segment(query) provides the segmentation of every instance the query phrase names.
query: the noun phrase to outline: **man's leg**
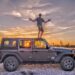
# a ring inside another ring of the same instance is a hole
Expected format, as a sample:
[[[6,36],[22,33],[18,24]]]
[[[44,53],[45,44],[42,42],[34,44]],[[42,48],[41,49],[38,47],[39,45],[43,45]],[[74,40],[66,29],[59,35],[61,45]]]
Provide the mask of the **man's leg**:
[[[38,38],[42,38],[43,33],[44,31],[42,26],[41,26],[37,28],[39,29],[38,35]]]
[[[40,37],[41,39],[44,31],[41,31],[40,33]]]
[[[38,38],[40,38],[40,30],[38,33]]]
[[[40,33],[40,37],[41,39],[44,32],[44,30],[42,26],[41,25]]]
[[[44,31],[39,31],[38,36],[38,38],[42,38],[42,34],[43,36]]]

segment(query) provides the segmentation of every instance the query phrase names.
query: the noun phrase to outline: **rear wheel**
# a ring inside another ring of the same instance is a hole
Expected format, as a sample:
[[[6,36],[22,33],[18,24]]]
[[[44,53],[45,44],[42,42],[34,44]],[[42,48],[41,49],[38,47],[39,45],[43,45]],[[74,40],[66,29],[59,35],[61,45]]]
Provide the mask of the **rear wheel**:
[[[66,71],[72,71],[74,68],[74,59],[73,58],[69,56],[66,56],[62,58],[61,63],[61,68]]]
[[[5,70],[9,71],[12,72],[10,71],[15,71],[18,67],[19,66],[19,62],[17,58],[13,56],[10,56],[5,59],[3,65],[4,63],[4,66]]]

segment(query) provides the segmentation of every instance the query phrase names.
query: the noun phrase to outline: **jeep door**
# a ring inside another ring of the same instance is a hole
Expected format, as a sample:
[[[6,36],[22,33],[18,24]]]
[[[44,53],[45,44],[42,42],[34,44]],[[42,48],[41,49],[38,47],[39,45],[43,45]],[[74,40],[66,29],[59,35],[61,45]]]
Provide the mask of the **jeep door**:
[[[46,43],[44,40],[39,39],[35,39],[34,42],[34,47],[32,51],[32,53],[34,61],[45,62],[46,61],[50,61],[50,54],[48,49],[46,49],[47,44]]]
[[[32,40],[30,39],[20,39],[19,42],[19,50],[18,51],[20,55],[23,60],[23,61],[27,62],[25,61],[32,61]]]

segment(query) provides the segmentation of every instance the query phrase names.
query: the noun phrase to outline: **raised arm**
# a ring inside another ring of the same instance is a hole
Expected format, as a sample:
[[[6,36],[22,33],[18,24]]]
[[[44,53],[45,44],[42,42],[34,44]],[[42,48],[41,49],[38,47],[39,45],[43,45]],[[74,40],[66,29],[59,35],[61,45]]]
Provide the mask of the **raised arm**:
[[[50,19],[49,19],[43,23],[46,23],[52,20]]]
[[[30,21],[35,22],[36,20],[37,19],[32,20],[34,19],[29,18]]]

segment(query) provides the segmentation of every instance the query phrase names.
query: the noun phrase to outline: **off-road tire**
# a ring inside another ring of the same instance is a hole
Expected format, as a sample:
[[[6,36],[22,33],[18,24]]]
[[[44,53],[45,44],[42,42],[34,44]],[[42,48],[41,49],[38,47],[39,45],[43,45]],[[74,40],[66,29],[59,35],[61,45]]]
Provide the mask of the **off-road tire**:
[[[3,63],[5,70],[10,72],[14,71],[18,68],[19,64],[19,62],[17,58],[13,56],[10,56],[6,58],[5,59]]]
[[[66,57],[63,57],[60,63],[62,69],[66,71],[72,71],[74,68],[74,64],[75,66],[74,61],[74,59],[73,58],[69,56],[64,56]]]

